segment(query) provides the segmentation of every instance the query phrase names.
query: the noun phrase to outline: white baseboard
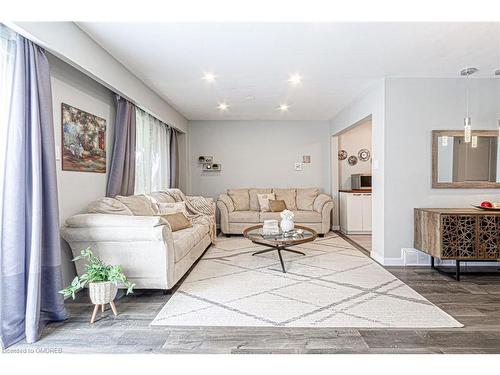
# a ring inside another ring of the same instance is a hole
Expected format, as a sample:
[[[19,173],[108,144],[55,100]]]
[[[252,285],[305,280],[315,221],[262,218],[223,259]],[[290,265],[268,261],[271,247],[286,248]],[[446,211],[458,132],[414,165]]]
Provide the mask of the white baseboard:
[[[338,225],[332,225],[332,228],[331,226],[332,231],[340,231],[340,226]]]

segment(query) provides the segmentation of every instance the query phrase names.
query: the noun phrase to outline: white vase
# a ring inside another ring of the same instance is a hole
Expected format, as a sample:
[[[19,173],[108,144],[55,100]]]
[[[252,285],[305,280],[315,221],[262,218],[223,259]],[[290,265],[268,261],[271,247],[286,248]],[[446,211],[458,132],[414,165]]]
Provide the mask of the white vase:
[[[107,304],[111,302],[115,299],[117,292],[117,285],[113,282],[108,281],[104,282],[89,283],[89,292],[90,298],[93,303],[97,305]]]
[[[293,220],[290,220],[282,219],[280,223],[280,226],[283,232],[288,232],[294,229],[294,224]]]

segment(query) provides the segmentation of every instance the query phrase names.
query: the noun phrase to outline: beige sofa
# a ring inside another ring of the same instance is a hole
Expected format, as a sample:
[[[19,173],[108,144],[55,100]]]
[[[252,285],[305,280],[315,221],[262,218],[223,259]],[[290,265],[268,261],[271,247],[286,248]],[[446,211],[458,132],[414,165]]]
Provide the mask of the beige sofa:
[[[169,290],[176,284],[211,244],[210,229],[210,219],[203,223],[197,223],[189,228],[172,232],[167,222],[158,215],[165,212],[158,212],[158,203],[173,203],[173,199],[168,195],[160,192],[149,195],[123,197],[127,205],[115,198],[103,198],[89,205],[89,213],[76,215],[67,219],[61,231],[61,235],[70,245],[73,255],[79,255],[82,248],[91,247],[94,253],[108,264],[121,264],[125,274],[139,289],[158,289]],[[84,261],[77,261],[76,266],[78,276],[84,272]],[[215,207],[213,199],[207,198],[211,203]],[[152,207],[146,207],[149,201]]]
[[[280,220],[280,212],[261,212],[257,196],[259,194],[274,193],[277,200],[284,200],[288,209],[294,212],[294,223],[306,226],[313,229],[321,235],[325,234],[330,230],[331,224],[331,212],[333,208],[333,201],[330,195],[321,194],[319,189],[315,188],[282,189],[268,188],[256,189],[258,188],[246,188],[244,189],[228,189],[226,193],[220,195],[217,201],[217,207],[220,212],[220,226],[222,233],[227,235],[236,234],[242,234],[245,228],[261,223],[265,220],[270,219],[275,219]]]

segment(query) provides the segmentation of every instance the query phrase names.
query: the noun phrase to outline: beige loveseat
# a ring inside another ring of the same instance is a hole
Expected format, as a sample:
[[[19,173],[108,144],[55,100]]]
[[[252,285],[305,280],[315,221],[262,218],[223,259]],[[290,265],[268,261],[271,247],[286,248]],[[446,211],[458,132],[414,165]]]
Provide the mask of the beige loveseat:
[[[210,231],[212,230],[210,221],[215,223],[215,217],[194,224],[189,228],[172,232],[167,222],[158,215],[166,213],[160,211],[174,202],[173,198],[163,192],[157,192],[150,195],[122,197],[123,202],[114,198],[103,198],[91,204],[87,214],[79,214],[67,219],[61,231],[61,235],[69,244],[75,257],[83,248],[90,247],[97,256],[107,263],[121,265],[127,277],[136,284],[136,288],[169,290],[177,283],[203,253],[211,243]],[[77,261],[76,266],[78,276],[84,272],[84,261]],[[215,204],[211,198],[207,198],[212,205],[215,213]]]
[[[330,230],[331,224],[331,212],[333,208],[333,201],[330,195],[321,194],[319,189],[315,188],[280,189],[272,188],[246,188],[244,189],[228,189],[226,193],[220,195],[217,201],[217,206],[220,212],[220,226],[222,233],[227,235],[236,234],[242,234],[245,228],[261,223],[265,220],[270,219],[275,219],[280,220],[280,212],[262,212],[258,201],[257,194],[263,194],[274,193],[277,200],[284,200],[287,208],[294,212],[294,223],[306,226],[313,229],[321,235],[325,234]]]

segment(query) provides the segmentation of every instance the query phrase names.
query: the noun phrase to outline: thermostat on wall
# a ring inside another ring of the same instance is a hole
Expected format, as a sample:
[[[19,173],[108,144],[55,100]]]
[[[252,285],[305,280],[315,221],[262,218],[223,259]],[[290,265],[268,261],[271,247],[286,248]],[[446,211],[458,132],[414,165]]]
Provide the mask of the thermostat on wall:
[[[294,167],[296,172],[297,171],[302,171],[302,163],[300,162],[295,162]]]

